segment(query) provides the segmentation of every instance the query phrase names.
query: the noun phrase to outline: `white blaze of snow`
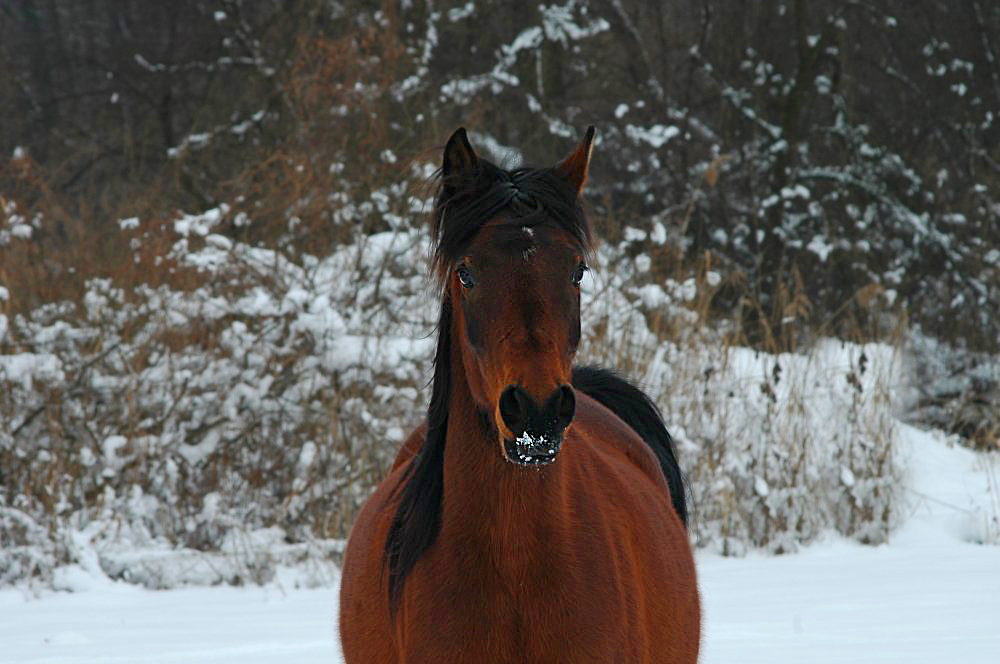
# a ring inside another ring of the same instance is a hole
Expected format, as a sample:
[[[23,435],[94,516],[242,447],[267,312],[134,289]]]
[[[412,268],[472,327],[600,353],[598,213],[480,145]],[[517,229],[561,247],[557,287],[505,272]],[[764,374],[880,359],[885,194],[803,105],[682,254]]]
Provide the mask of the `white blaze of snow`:
[[[757,495],[761,497],[766,497],[769,493],[769,488],[768,484],[765,479],[759,476],[754,476],[754,490]]]
[[[102,451],[106,460],[111,460],[115,458],[118,450],[119,449],[127,444],[127,440],[124,436],[118,435],[106,437],[102,444]]]
[[[671,126],[659,124],[648,127],[639,127],[630,124],[625,126],[625,134],[635,142],[644,142],[650,145],[654,148],[660,148],[672,139],[680,134],[680,129],[675,126]]]
[[[655,222],[652,230],[649,235],[649,239],[657,245],[663,245],[667,239],[666,229],[663,224],[659,222]]]

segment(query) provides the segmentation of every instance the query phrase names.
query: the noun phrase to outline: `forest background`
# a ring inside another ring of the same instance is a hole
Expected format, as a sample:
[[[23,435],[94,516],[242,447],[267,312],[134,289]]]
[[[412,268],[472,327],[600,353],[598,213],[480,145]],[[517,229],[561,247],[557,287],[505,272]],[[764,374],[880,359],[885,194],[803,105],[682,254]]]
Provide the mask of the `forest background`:
[[[781,374],[827,339],[898,349],[907,386],[892,411],[906,420],[943,429],[977,450],[997,449],[1000,421],[1000,5],[982,0],[793,0],[785,2],[570,0],[563,2],[338,2],[331,0],[79,0],[7,0],[0,4],[0,533],[5,541],[0,581],[43,578],[97,546],[102,570],[123,579],[138,572],[119,551],[144,546],[240,556],[236,566],[214,562],[216,578],[232,581],[268,577],[273,560],[335,556],[356,509],[384,470],[404,430],[420,419],[433,317],[425,303],[426,218],[441,146],[455,126],[467,126],[480,153],[505,165],[549,163],[569,151],[589,123],[599,128],[585,204],[602,244],[603,279],[589,297],[635,313],[627,321],[600,310],[590,318],[589,356],[614,364],[652,390],[674,426],[703,508],[696,540],[732,553],[753,545],[786,551],[828,526],[876,542],[889,530],[890,429],[867,401],[847,398],[868,446],[836,448],[832,470],[848,512],[806,500],[815,475],[799,425],[787,424],[786,446],[762,451],[736,434],[725,452],[707,443],[751,416],[696,414],[690,403],[729,380],[714,348],[762,356],[763,439],[785,424],[775,394],[813,370]],[[866,396],[868,352],[858,350],[853,390]],[[169,572],[146,570],[137,581],[170,586]],[[689,366],[665,376],[642,370],[660,363]],[[863,496],[855,479],[868,473],[873,482]]]

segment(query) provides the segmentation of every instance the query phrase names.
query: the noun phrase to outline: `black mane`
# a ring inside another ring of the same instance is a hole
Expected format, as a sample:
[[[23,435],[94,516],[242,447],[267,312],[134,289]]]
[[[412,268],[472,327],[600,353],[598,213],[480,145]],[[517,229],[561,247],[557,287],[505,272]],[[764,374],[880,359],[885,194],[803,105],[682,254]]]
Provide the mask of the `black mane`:
[[[431,397],[428,410],[428,426],[425,441],[416,457],[411,460],[402,483],[401,499],[388,533],[384,553],[389,572],[388,586],[391,606],[394,610],[404,581],[421,555],[433,542],[440,528],[440,518],[443,489],[444,450],[448,417],[448,400],[450,392],[450,345],[451,301],[446,298],[442,304],[438,326],[439,330],[438,342],[435,355]]]

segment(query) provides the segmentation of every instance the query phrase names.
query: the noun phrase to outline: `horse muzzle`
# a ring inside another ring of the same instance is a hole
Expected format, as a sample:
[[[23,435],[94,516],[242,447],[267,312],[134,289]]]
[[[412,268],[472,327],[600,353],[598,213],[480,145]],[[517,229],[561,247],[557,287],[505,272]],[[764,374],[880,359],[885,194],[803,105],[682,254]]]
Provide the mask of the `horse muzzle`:
[[[562,444],[564,431],[571,422],[575,412],[575,393],[569,385],[560,386],[541,405],[519,386],[511,385],[504,390],[499,400],[499,411],[505,425],[513,437],[505,437],[503,448],[507,460],[520,465],[531,466],[545,465],[554,461]]]

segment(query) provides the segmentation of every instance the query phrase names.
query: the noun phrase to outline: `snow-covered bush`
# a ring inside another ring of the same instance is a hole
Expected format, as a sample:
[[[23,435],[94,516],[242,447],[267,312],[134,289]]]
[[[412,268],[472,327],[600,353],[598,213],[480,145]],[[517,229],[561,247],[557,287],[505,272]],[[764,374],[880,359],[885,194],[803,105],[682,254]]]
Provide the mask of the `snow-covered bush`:
[[[896,470],[893,455],[896,433],[891,395],[900,379],[896,350],[883,344],[854,345],[828,339],[798,353],[769,354],[726,342],[722,336],[697,324],[699,303],[720,285],[713,272],[681,282],[652,283],[641,268],[645,261],[622,261],[607,251],[600,253],[605,274],[584,310],[589,330],[581,355],[619,367],[652,395],[662,409],[690,483],[694,542],[733,555],[755,547],[786,553],[830,528],[866,543],[884,542],[895,522]],[[662,330],[673,330],[665,339]]]
[[[232,550],[235,533],[272,532],[262,553],[270,553],[274,543],[300,543],[345,536],[354,512],[391,459],[406,430],[420,421],[434,313],[419,271],[426,244],[422,235],[408,228],[365,236],[322,259],[306,256],[297,264],[278,251],[247,246],[211,232],[225,212],[182,217],[173,225],[180,236],[168,260],[195,274],[199,284],[190,290],[140,284],[127,291],[102,278],[89,281],[82,301],[50,304],[10,320],[0,357],[0,496],[3,570],[7,581],[33,574],[48,575],[54,565],[74,561],[73,531],[84,528],[107,572],[125,578],[136,572],[113,561],[135,546],[159,549],[180,547],[209,552]],[[216,581],[261,577],[260,551],[252,541],[242,566],[217,574]],[[164,581],[150,572],[143,580],[156,586]]]
[[[323,258],[233,241],[232,212],[224,208],[177,218],[167,231],[174,239],[166,256],[150,256],[141,250],[152,232],[130,219],[121,232],[136,238],[134,260],[153,262],[174,275],[174,282],[123,286],[108,279],[91,279],[79,301],[52,302],[10,319],[0,346],[0,536],[0,583],[36,577],[59,585],[58,567],[72,564],[157,588],[185,583],[258,582],[272,577],[278,564],[315,565],[336,557],[358,506],[381,478],[404,436],[423,417],[437,303],[428,286],[426,233],[401,214],[390,231],[361,233]],[[585,291],[585,337],[579,359],[615,367],[647,389],[664,410],[691,484],[695,543],[735,554],[756,546],[786,552],[828,527],[869,542],[884,541],[892,522],[894,433],[888,393],[894,364],[890,348],[823,343],[808,354],[772,356],[729,345],[700,325],[698,309],[721,280],[713,271],[683,279],[659,278],[648,255],[633,256],[630,242],[599,247]],[[391,209],[412,205],[401,193]]]
[[[919,329],[914,329],[907,339],[907,382],[911,388],[905,396],[906,415],[907,419],[959,435],[965,443],[982,450],[1000,450],[1000,356],[953,346],[923,334]]]

